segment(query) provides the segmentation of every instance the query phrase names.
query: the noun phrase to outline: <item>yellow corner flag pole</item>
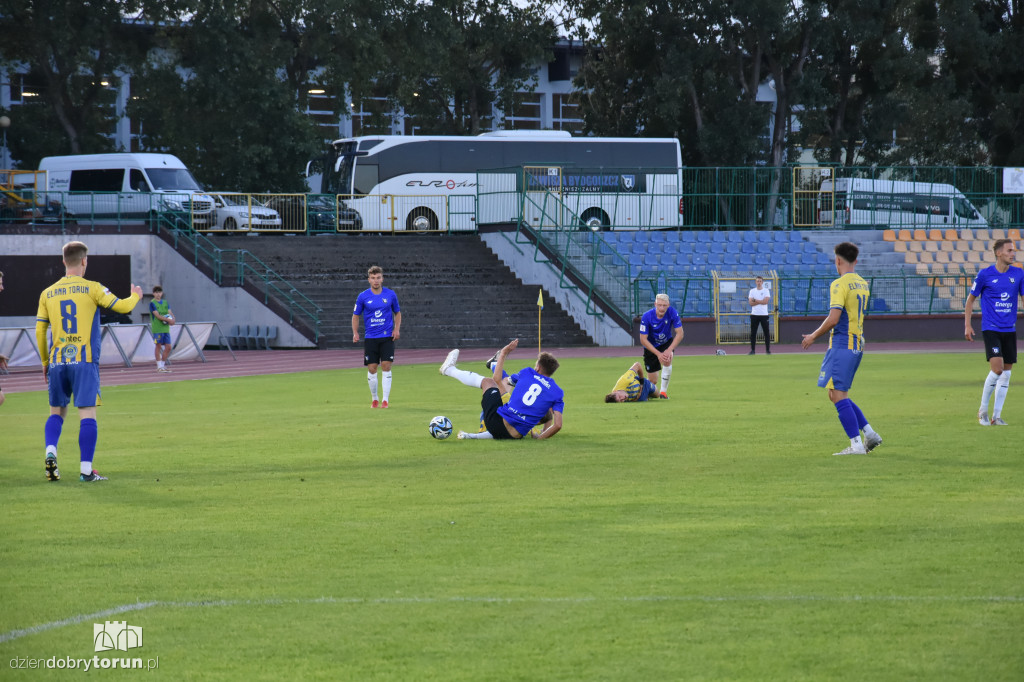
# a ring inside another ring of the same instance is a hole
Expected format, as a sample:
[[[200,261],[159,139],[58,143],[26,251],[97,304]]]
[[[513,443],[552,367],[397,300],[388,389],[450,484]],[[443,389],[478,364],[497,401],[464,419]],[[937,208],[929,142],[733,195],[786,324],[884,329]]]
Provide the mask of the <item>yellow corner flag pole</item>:
[[[541,312],[543,308],[544,304],[543,299],[543,290],[539,289],[537,304],[538,308],[538,355],[541,351]]]

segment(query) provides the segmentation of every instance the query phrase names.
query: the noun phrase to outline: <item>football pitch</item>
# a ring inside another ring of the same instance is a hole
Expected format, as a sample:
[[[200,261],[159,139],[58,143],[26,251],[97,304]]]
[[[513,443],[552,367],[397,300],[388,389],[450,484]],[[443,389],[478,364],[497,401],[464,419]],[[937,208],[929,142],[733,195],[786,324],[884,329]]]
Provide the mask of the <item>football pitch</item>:
[[[677,357],[668,401],[610,406],[602,398],[634,358],[564,359],[555,377],[566,393],[565,426],[550,442],[435,441],[426,432],[431,417],[446,414],[460,430],[477,430],[480,392],[438,374],[436,365],[395,365],[391,410],[370,410],[364,369],[104,388],[96,467],[110,482],[78,483],[77,412],[71,409],[61,442],[59,483],[44,480],[42,431],[47,409],[44,392],[11,395],[0,411],[0,677],[7,679],[80,679],[86,660],[98,678],[200,680],[1024,680],[1024,382],[1011,387],[1003,415],[1010,427],[978,427],[975,417],[986,367],[981,354],[867,354],[851,394],[885,442],[868,456],[832,457],[849,444],[816,377],[824,345],[807,353]],[[95,652],[94,637],[121,622],[143,633],[142,647]],[[532,362],[521,349],[508,364],[513,370]],[[136,659],[151,670],[111,670]]]

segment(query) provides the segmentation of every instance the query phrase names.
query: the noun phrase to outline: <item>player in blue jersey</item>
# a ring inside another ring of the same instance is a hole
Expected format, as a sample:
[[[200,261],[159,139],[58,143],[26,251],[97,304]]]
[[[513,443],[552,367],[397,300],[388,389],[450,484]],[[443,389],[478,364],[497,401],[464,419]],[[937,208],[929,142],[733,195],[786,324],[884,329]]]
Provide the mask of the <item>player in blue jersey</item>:
[[[862,358],[864,345],[863,324],[870,292],[867,282],[854,272],[859,252],[858,247],[850,242],[842,242],[835,247],[835,266],[840,277],[832,282],[830,288],[830,312],[821,325],[812,333],[803,335],[802,348],[808,349],[818,337],[830,332],[829,347],[824,356],[817,385],[828,389],[828,396],[835,406],[841,424],[850,440],[850,446],[834,455],[866,454],[882,444],[882,439],[872,428],[857,405],[848,397],[854,377]],[[865,435],[861,439],[861,429]]]
[[[1018,300],[1024,297],[1024,273],[1015,262],[1015,245],[1011,239],[999,239],[992,244],[996,263],[981,270],[975,279],[965,303],[965,338],[971,342],[974,337],[972,318],[974,301],[980,298],[982,318],[982,336],[990,369],[984,384],[978,416],[979,425],[1007,425],[1001,416],[1009,385],[1012,366],[1016,363],[1017,350],[1016,322],[1018,307]],[[989,421],[988,406],[993,394],[992,417]]]
[[[657,397],[657,388],[652,382],[644,377],[643,370],[640,362],[637,362],[618,379],[610,393],[605,396],[605,403],[632,402],[643,402],[649,400],[652,396]]]
[[[63,260],[67,275],[42,292],[37,313],[36,339],[49,391],[50,414],[44,428],[46,450],[45,469],[48,480],[57,481],[60,477],[57,461],[57,448],[68,406],[73,398],[79,413],[80,481],[89,482],[107,480],[92,468],[97,438],[96,406],[100,403],[99,365],[101,342],[99,308],[106,308],[119,313],[130,313],[142,296],[142,288],[131,284],[131,295],[126,299],[119,299],[101,284],[84,279],[87,263],[87,248],[84,243],[75,241],[63,246]],[[48,343],[48,333],[52,324],[52,340]]]
[[[368,271],[368,281],[371,287],[358,295],[352,318],[353,343],[358,343],[360,339],[359,329],[360,319],[364,320],[364,364],[368,370],[367,378],[371,396],[371,408],[383,407],[388,409],[390,392],[392,384],[392,364],[394,360],[395,342],[400,337],[401,313],[398,298],[394,291],[383,286],[383,270],[378,266],[371,266]],[[382,370],[381,403],[378,399],[378,364]]]
[[[683,339],[684,334],[679,314],[670,304],[668,294],[658,293],[655,300],[655,307],[644,314],[641,319],[639,331],[640,342],[644,349],[643,361],[651,382],[657,385],[660,371],[661,380],[659,397],[668,400],[667,390],[672,371],[673,352]]]
[[[478,433],[458,432],[458,439],[521,439],[528,434],[537,439],[552,438],[563,426],[564,392],[551,377],[560,365],[551,353],[540,353],[534,367],[525,367],[515,374],[518,379],[506,405],[502,401],[502,392],[507,389],[507,382],[502,379],[506,357],[518,346],[518,338],[500,350],[494,364],[492,377],[485,377],[470,371],[458,369],[456,365],[459,354],[458,349],[452,350],[439,369],[440,373],[455,379],[468,386],[482,389],[481,406],[484,412],[486,431]],[[538,433],[532,429],[543,423],[543,430]]]

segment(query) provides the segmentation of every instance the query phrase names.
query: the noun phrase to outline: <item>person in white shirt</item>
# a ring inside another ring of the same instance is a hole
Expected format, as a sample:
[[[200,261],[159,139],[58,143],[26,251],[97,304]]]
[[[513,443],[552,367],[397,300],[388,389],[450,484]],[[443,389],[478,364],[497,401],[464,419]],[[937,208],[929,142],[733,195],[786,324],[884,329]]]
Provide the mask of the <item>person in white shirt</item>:
[[[770,290],[765,288],[763,277],[757,276],[756,281],[756,287],[749,290],[748,299],[751,306],[750,323],[750,343],[751,349],[748,355],[754,355],[756,350],[757,331],[759,326],[762,328],[767,354],[771,354],[770,346],[771,340],[769,326],[771,295]]]

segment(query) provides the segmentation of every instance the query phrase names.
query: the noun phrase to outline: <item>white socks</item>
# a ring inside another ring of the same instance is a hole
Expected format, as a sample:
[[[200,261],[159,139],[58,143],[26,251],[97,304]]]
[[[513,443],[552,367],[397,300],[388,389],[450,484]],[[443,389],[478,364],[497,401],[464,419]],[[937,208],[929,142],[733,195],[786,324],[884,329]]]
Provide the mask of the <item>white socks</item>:
[[[992,397],[992,392],[996,390],[996,382],[999,381],[999,375],[994,372],[990,371],[985,379],[985,386],[981,391],[981,407],[977,408],[983,412],[988,412],[988,402]]]
[[[468,439],[493,439],[493,435],[486,431],[476,433],[464,433],[463,438]]]
[[[668,386],[672,371],[672,366],[671,365],[665,366],[662,369],[660,381],[660,391],[663,393],[667,393]]]
[[[995,391],[995,396],[991,418],[995,419],[1001,415],[1001,411],[1007,395],[1010,380],[1011,370],[1004,370],[996,382]]]
[[[390,393],[392,381],[392,371],[382,371],[383,385],[383,400],[388,402]]]
[[[445,371],[445,375],[455,379],[468,386],[476,388],[480,388],[484,377],[474,372],[466,370],[461,370],[454,366],[452,366]]]
[[[377,374],[368,372],[367,378],[372,400],[377,401],[378,399],[378,383]]]

